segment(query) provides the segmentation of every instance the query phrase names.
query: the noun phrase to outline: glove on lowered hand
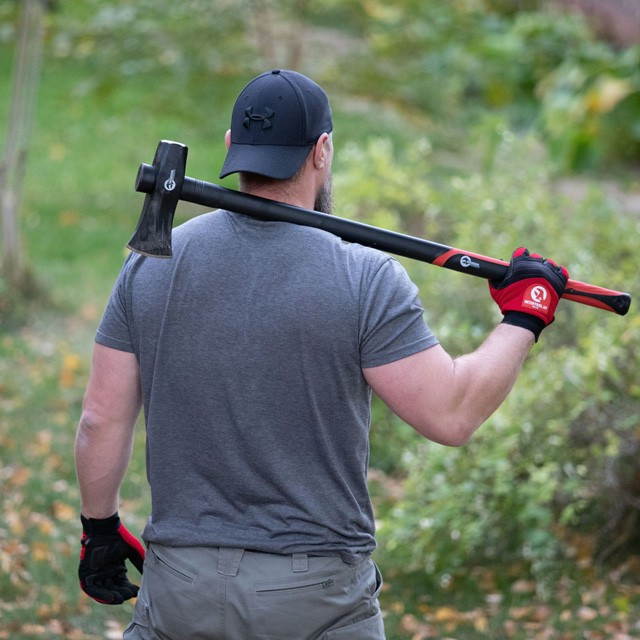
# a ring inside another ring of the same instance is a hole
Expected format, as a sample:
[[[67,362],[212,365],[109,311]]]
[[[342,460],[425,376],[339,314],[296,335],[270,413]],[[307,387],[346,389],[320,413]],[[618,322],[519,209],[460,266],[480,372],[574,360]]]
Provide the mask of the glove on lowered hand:
[[[79,575],[81,589],[96,601],[105,604],[120,604],[127,600],[136,596],[139,588],[127,579],[125,559],[129,559],[142,574],[145,550],[141,543],[124,527],[117,513],[106,519],[88,519],[81,515],[82,529]]]
[[[553,322],[556,307],[564,291],[569,277],[566,269],[537,254],[530,254],[526,248],[522,247],[515,250],[505,276],[502,280],[489,280],[490,295],[495,300],[504,316],[503,323],[522,327],[534,332],[536,343],[542,330]]]

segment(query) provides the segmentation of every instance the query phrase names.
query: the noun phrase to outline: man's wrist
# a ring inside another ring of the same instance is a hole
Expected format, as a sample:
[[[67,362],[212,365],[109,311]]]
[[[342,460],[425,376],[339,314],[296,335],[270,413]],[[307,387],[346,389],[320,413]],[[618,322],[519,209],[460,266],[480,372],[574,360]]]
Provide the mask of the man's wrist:
[[[81,514],[81,522],[85,533],[94,535],[109,534],[117,532],[120,522],[119,514],[118,512],[107,518],[87,518]]]
[[[506,311],[502,323],[520,327],[531,331],[534,335],[535,342],[537,342],[542,331],[546,325],[544,321],[537,317],[523,312],[515,311]]]

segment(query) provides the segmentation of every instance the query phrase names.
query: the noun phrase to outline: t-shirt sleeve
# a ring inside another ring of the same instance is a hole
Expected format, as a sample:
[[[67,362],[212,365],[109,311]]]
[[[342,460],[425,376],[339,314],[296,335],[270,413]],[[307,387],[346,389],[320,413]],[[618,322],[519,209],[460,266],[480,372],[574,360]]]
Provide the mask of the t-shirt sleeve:
[[[96,333],[95,342],[117,350],[134,353],[135,351],[131,337],[127,307],[126,283],[128,270],[129,260],[126,261],[115,283],[102,318]]]
[[[427,325],[423,316],[424,311],[418,295],[418,290],[400,263],[392,258],[388,258],[380,267],[371,279],[361,302],[360,328],[361,366],[365,368],[378,366],[404,358],[434,346],[438,341]]]

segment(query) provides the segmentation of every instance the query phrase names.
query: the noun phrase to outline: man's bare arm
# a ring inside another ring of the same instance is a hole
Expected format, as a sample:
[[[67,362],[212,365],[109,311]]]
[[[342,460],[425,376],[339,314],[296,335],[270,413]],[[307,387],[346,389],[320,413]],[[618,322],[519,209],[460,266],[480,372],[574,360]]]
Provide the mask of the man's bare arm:
[[[428,439],[450,446],[459,446],[465,443],[475,431],[504,401],[511,389],[534,342],[534,335],[526,329],[501,323],[476,351],[454,359],[439,345],[392,363],[363,370],[366,380],[378,396],[401,418]]]
[[[134,429],[141,405],[141,395],[139,367],[135,355],[96,344],[94,349],[92,369],[84,399],[83,410],[76,436],[75,451],[76,468],[82,501],[82,514],[87,518],[108,518],[118,510],[119,490],[131,457]]]

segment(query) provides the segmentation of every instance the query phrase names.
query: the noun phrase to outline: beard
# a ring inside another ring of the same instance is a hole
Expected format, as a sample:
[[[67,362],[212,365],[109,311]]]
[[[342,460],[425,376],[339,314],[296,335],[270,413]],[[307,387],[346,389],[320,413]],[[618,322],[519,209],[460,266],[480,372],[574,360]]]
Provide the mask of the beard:
[[[315,200],[314,209],[322,213],[329,214],[333,213],[332,174],[328,174],[327,178],[318,191]]]

